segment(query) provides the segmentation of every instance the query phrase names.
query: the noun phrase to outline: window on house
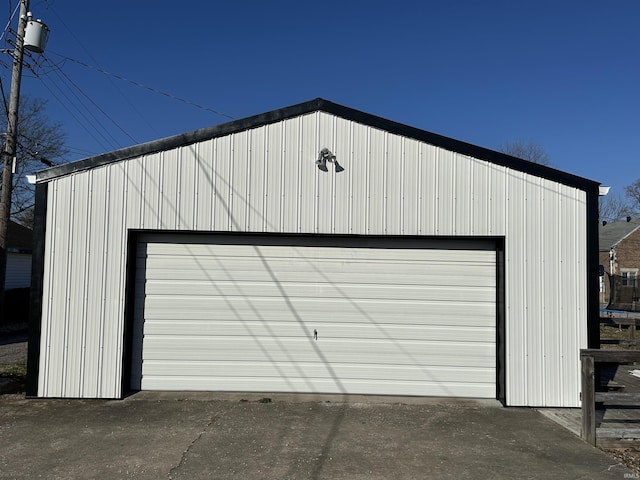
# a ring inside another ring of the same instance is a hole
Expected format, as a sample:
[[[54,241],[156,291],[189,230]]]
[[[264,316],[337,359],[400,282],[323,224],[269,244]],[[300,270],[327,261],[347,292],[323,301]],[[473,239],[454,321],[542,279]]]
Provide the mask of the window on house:
[[[631,287],[636,287],[637,283],[637,270],[632,270],[634,271],[623,271],[621,272],[622,282],[622,286]]]

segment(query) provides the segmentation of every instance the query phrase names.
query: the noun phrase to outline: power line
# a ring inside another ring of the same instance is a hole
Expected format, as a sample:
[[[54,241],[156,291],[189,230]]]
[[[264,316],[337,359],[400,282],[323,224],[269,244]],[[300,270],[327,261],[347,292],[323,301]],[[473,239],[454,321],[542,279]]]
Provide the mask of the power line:
[[[80,46],[86,55],[91,59],[94,64],[99,65],[99,63],[92,54],[90,50],[87,49],[79,38],[75,34],[74,30],[68,27],[63,18],[56,13],[55,9],[51,8],[51,10],[47,0],[45,0],[48,10],[54,15],[67,31],[70,37],[74,39],[75,44]],[[116,85],[113,78],[109,77],[109,82],[128,104],[129,108],[131,108],[146,125],[152,131],[159,135],[156,129],[135,105]],[[66,61],[63,58],[62,62]]]
[[[5,116],[8,117],[8,115],[9,109],[2,79],[0,77],[0,90],[2,97],[3,104]]]
[[[55,162],[54,162],[39,154],[39,152],[33,150],[18,140],[17,144],[20,148],[34,159],[47,166],[50,167],[55,165]],[[20,134],[19,137],[24,137],[28,142],[32,140],[24,135]]]
[[[66,145],[65,147],[68,151],[68,153],[80,156],[89,157],[96,155],[101,152],[96,151],[88,150],[75,147]]]
[[[49,57],[41,55],[34,59],[27,50],[26,55],[33,60],[33,65],[25,64],[28,70],[39,80],[46,89],[102,149],[106,150],[119,148],[118,141],[86,105],[90,105],[134,143],[139,143],[86,93],[82,89],[63,69],[67,61],[100,73],[111,79],[119,80],[151,92],[202,110],[233,120],[232,116],[141,83],[79,60],[53,52],[49,52],[61,59],[55,62]],[[112,81],[113,86],[128,102],[130,107],[148,124],[146,119],[135,107],[135,103],[129,101]],[[69,31],[71,36],[75,38],[73,31],[69,30],[64,21],[58,16],[50,3],[44,0],[49,11],[54,14]],[[10,31],[11,19],[4,31]],[[4,41],[12,43],[9,39]],[[154,126],[148,125],[152,130]],[[76,39],[78,44],[83,45]],[[45,81],[45,77],[50,81]]]
[[[126,78],[120,75],[109,72],[98,67],[93,66],[81,61],[53,52],[50,52],[64,59],[103,74],[131,84],[147,90],[181,102],[186,104],[235,121],[235,118],[226,114],[198,104],[162,91],[149,86]]]
[[[42,84],[59,103],[74,119],[103,149],[107,150],[118,144],[114,138],[109,139],[96,127],[101,124],[90,111],[81,102],[77,102],[86,110],[86,114],[73,100],[50,76],[51,82],[51,87],[47,82],[42,81],[40,77],[38,77],[42,82]],[[59,95],[50,88],[55,87]],[[60,99],[60,95],[66,99],[66,102]],[[88,116],[94,117],[92,122]],[[97,136],[101,137],[102,142]]]
[[[136,143],[138,142],[126,131],[111,117],[94,101],[61,69],[57,67],[57,71],[72,85],[96,108],[114,125],[126,136],[133,142]],[[49,63],[45,56],[45,61]]]
[[[20,7],[20,3],[18,1],[18,3],[12,14],[11,14],[6,26],[5,27],[1,35],[0,36],[0,42],[10,28],[11,24],[12,23],[15,16]]]
[[[40,80],[44,87],[51,95],[71,116],[103,150],[117,149],[122,146],[87,106],[87,102],[82,100],[78,93],[84,98],[107,118],[134,143],[138,142],[123,129],[102,109],[61,69],[60,65],[54,64],[42,55],[35,58],[25,49],[25,56],[29,56],[34,61],[32,66],[23,61],[24,66],[32,73],[34,78]],[[4,97],[4,85],[0,82],[0,89]],[[43,80],[43,74],[49,81]],[[59,64],[64,65],[64,60]],[[41,76],[41,70],[45,70]],[[5,104],[5,114],[7,109]],[[94,153],[89,151],[89,155]]]

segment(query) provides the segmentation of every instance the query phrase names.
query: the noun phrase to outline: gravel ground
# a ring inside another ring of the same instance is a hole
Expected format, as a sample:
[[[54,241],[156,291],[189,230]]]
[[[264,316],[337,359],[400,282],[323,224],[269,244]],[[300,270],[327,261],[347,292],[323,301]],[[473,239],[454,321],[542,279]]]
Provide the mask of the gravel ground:
[[[12,331],[0,333],[0,395],[20,394],[24,394],[25,386],[25,378],[24,374],[27,357],[27,334],[23,331]]]
[[[25,363],[27,358],[27,337],[25,333],[15,333],[11,334],[0,336],[0,365],[13,365],[23,363]]]
[[[604,449],[604,452],[611,456],[618,461],[626,465],[627,467],[635,472],[637,476],[633,478],[640,478],[640,449],[638,446],[633,448],[619,449]]]

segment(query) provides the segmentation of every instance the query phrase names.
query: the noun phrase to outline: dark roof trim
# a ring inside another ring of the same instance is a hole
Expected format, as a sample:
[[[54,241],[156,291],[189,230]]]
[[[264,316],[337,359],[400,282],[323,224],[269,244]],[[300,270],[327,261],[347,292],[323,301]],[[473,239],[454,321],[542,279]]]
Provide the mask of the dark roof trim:
[[[168,150],[262,126],[317,111],[322,111],[395,134],[415,139],[429,144],[523,172],[581,189],[590,191],[598,189],[599,183],[558,170],[447,137],[429,132],[317,98],[317,99],[223,124],[209,127],[122,149],[66,164],[59,165],[37,173],[37,183],[127,159]]]

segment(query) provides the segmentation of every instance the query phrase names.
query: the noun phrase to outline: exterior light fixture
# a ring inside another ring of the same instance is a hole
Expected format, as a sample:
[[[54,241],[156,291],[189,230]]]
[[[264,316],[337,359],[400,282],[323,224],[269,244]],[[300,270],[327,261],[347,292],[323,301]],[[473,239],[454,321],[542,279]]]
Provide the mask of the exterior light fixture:
[[[338,173],[344,171],[344,168],[337,162],[336,157],[329,149],[323,148],[319,153],[317,160],[315,162],[319,169],[325,172],[328,172],[327,162],[334,163],[335,167],[335,172]]]

